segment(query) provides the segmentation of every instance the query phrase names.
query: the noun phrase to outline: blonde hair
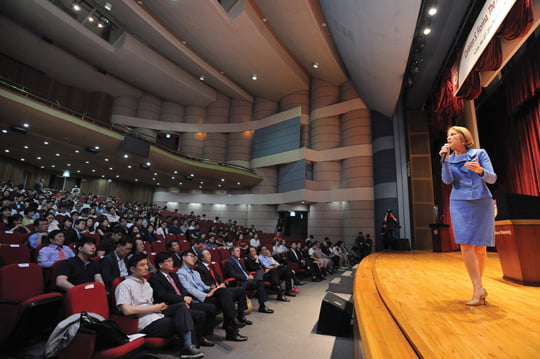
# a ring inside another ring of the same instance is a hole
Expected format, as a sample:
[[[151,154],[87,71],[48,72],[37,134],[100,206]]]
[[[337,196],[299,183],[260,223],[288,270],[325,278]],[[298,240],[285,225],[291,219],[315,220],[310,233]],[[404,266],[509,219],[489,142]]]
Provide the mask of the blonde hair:
[[[467,128],[459,126],[451,126],[447,131],[448,134],[451,130],[454,130],[460,134],[462,136],[464,145],[468,148],[472,147],[474,145],[474,141],[472,136],[470,132]]]

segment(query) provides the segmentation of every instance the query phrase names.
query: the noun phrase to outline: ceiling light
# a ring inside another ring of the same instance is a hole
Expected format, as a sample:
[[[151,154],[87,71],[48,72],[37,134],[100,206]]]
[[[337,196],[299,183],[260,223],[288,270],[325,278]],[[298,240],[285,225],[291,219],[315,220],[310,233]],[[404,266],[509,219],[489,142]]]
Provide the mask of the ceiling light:
[[[240,182],[237,182],[237,185],[240,185]]]
[[[156,172],[155,171],[154,176],[157,176],[159,174]]]
[[[178,170],[177,172],[175,169],[174,174],[178,174]]]
[[[314,62],[313,64],[312,62],[312,67],[316,69],[320,68],[319,67],[319,63],[318,62]]]
[[[226,180],[223,178],[221,178],[221,182],[224,182]]]
[[[205,76],[203,75],[202,75],[198,78],[202,81],[206,80],[205,79]]]
[[[435,7],[431,7],[428,11],[428,15],[433,16],[436,14],[437,14],[437,8]]]
[[[44,145],[48,145],[50,143],[48,141],[44,141],[43,143]]]
[[[11,151],[9,149],[5,149],[4,152],[8,153]]]
[[[42,168],[42,169],[46,167],[43,165],[41,165],[40,168]]]
[[[218,184],[218,187],[221,188],[221,184]]]
[[[96,170],[94,169],[92,169],[92,172],[96,172]]]
[[[179,185],[183,185],[183,183],[181,182],[179,182]]]
[[[110,160],[107,158],[105,158],[104,161],[107,162]]]
[[[133,180],[136,182],[139,180],[136,178]]]
[[[23,127],[28,128],[29,128],[29,124],[28,123],[24,123],[23,126]]]
[[[97,26],[98,28],[102,28],[105,26],[101,23],[98,23]]]
[[[103,178],[106,176],[102,175],[100,176]]]
[[[79,154],[77,153],[81,152],[79,150],[75,150],[75,153]]]
[[[81,6],[79,4],[75,3],[73,3],[72,7],[74,11],[79,11],[81,10]]]
[[[157,179],[154,177],[151,179],[154,181]]]
[[[59,157],[60,157],[60,153],[56,153],[56,156]]]
[[[94,18],[90,16],[89,18],[88,16],[88,21],[90,22],[94,22]]]
[[[17,132],[23,134],[27,134],[28,132],[27,128],[23,125],[24,126],[13,125],[9,127],[12,131]]]
[[[118,178],[121,176],[117,175],[114,177]]]
[[[126,166],[130,169],[133,167],[130,165]]]
[[[112,171],[114,169],[112,167],[108,167],[110,168],[108,169]]]
[[[258,75],[257,74],[253,74],[252,76],[251,74],[251,80],[258,80]]]
[[[431,29],[427,27],[423,30],[423,34],[425,35],[429,35],[431,33]]]
[[[67,163],[66,166],[70,167],[72,165],[69,163]]]
[[[82,171],[78,170],[75,172],[79,173]]]
[[[174,180],[176,178],[174,176],[170,176],[172,177],[170,178]]]
[[[141,168],[144,169],[148,169],[150,168],[150,164],[148,161],[147,163],[141,164],[140,165]],[[127,167],[131,168],[130,166]]]
[[[91,162],[87,160],[86,159],[85,164],[89,164]]]
[[[165,137],[166,139],[170,139],[171,138],[171,134],[167,133],[166,132]]]
[[[87,148],[86,146],[86,151],[91,153],[95,154],[99,153],[100,149],[100,147],[98,146],[88,146]]]
[[[112,9],[112,4],[108,2],[107,1],[104,5],[104,8],[109,11],[113,10]]]
[[[20,158],[20,161],[25,161],[25,158]]]
[[[4,133],[4,134],[9,132],[5,129],[2,129],[2,133]]]
[[[39,156],[38,155],[37,160],[41,160],[43,158]]]
[[[29,149],[29,146],[26,145],[22,147],[25,149]]]
[[[50,166],[53,168],[56,166],[54,164]]]
[[[112,179],[108,178],[110,179],[107,179],[107,182],[110,183],[112,182]]]
[[[124,154],[124,156],[123,157],[127,159],[129,156],[128,154]]]
[[[148,166],[151,166],[151,162],[146,162],[147,167]]]

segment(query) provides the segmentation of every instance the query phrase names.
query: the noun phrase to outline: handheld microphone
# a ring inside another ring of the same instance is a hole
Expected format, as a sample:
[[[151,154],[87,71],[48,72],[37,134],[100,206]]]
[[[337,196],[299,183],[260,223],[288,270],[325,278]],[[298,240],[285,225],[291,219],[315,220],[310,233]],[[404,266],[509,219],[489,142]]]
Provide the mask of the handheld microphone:
[[[440,161],[441,164],[444,163],[444,162],[446,159],[448,152],[444,152],[441,156]],[[444,146],[444,147],[448,147],[449,145],[447,142]]]

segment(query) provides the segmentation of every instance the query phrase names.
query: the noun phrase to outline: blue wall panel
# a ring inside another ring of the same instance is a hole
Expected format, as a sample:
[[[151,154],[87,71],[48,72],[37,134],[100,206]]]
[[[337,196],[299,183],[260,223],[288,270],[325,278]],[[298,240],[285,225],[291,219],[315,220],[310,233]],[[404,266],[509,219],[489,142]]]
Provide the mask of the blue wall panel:
[[[286,192],[299,189],[305,188],[305,174],[306,164],[305,160],[301,160],[296,162],[280,166],[278,172],[278,192]]]
[[[295,117],[295,118],[273,125],[261,129],[255,130],[252,140],[252,159],[288,151],[300,148],[301,132],[300,117]]]

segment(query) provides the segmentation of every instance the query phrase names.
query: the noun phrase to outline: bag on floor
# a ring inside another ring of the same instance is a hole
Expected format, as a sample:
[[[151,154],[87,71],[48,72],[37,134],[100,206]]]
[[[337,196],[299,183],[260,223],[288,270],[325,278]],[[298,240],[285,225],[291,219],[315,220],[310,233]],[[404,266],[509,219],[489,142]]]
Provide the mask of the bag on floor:
[[[83,332],[95,335],[96,339],[95,350],[101,350],[122,345],[130,341],[126,333],[112,320],[105,320],[101,321],[91,316],[89,316],[87,312],[82,312],[80,315],[80,331]]]

